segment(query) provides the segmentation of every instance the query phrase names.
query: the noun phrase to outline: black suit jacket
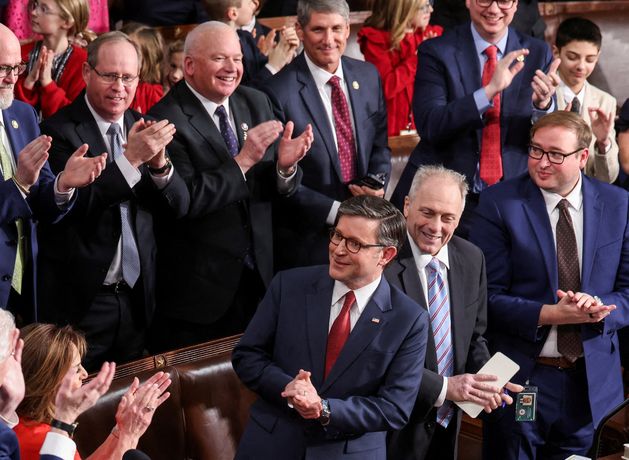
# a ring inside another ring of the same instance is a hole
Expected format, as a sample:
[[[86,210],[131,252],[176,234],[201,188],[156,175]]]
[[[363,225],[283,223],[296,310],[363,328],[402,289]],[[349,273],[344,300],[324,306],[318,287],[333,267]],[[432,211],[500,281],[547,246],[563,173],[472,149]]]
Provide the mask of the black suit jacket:
[[[77,200],[71,211],[61,223],[54,225],[47,225],[40,231],[39,282],[39,299],[41,310],[41,319],[48,322],[75,323],[86,313],[103,283],[116,251],[121,232],[119,203],[130,201],[136,239],[141,263],[141,277],[138,282],[143,289],[134,289],[143,299],[145,321],[149,321],[154,310],[155,270],[156,249],[153,231],[153,213],[163,213],[171,218],[180,217],[188,211],[189,196],[183,181],[175,169],[172,179],[164,189],[158,190],[150,177],[146,166],[141,166],[142,180],[131,189],[114,161],[109,161],[101,176],[92,184],[77,191]],[[86,142],[89,146],[88,156],[96,156],[108,150],[82,93],[75,101],[41,124],[42,133],[53,137],[49,160],[51,168],[56,174],[63,169],[68,159],[76,149]],[[143,115],[128,109],[124,116],[125,129],[129,130],[134,122]]]
[[[173,162],[189,188],[191,199],[190,212],[186,218],[160,226],[158,237],[160,242],[159,283],[158,295],[160,314],[198,324],[211,324],[222,316],[232,304],[241,278],[246,254],[253,254],[263,282],[268,286],[273,274],[273,252],[271,222],[272,201],[278,196],[277,191],[275,159],[276,146],[272,145],[267,151],[263,160],[250,169],[245,176],[229,153],[220,132],[201,103],[182,79],[151,111],[151,115],[161,119],[165,118],[176,124],[177,132],[169,150]],[[229,98],[230,110],[235,121],[236,133],[241,147],[245,141],[246,131],[263,122],[274,118],[269,99],[257,90],[241,86]]]
[[[454,236],[448,244],[449,264],[448,277],[454,357],[454,374],[475,373],[483,366],[490,356],[484,336],[487,324],[487,289],[484,256],[479,248],[463,239]],[[431,331],[428,336],[426,355],[425,368],[418,397],[409,424],[399,432],[394,434],[390,444],[390,458],[419,460],[424,458],[434,431],[436,416],[436,409],[434,405],[442,389],[443,379],[438,373],[434,339]],[[427,305],[410,245],[407,241],[396,260],[386,269],[385,275],[389,283],[400,288],[423,308],[427,309]],[[461,417],[457,417],[457,428],[453,435],[458,434]]]

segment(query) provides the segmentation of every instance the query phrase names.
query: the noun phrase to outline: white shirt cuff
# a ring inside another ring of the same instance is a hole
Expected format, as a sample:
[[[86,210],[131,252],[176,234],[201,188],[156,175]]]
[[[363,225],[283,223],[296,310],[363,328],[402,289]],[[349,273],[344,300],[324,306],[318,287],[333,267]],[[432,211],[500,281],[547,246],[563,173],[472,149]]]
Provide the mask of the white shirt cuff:
[[[330,226],[334,225],[336,218],[337,213],[341,203],[338,201],[334,201],[331,207],[328,215],[326,219],[326,224],[330,225]]]
[[[131,189],[141,180],[141,173],[136,168],[132,166],[128,160],[124,155],[120,155],[115,161],[123,176]]]
[[[437,399],[434,404],[434,407],[440,407],[444,404],[446,397],[448,384],[448,380],[447,377],[443,377],[443,383],[441,391]]]
[[[158,176],[153,174],[149,172],[150,175],[156,187],[160,190],[164,189],[168,184],[173,176],[174,168],[172,165],[167,175],[163,176]]]
[[[76,452],[76,445],[74,441],[68,437],[54,432],[48,432],[44,442],[40,451],[40,455],[54,455],[59,457],[64,460],[73,460]]]
[[[72,198],[72,197],[76,189],[72,188],[66,192],[61,192],[58,187],[58,183],[61,172],[55,179],[54,185],[54,189],[55,203],[60,209],[64,209],[68,204]]]

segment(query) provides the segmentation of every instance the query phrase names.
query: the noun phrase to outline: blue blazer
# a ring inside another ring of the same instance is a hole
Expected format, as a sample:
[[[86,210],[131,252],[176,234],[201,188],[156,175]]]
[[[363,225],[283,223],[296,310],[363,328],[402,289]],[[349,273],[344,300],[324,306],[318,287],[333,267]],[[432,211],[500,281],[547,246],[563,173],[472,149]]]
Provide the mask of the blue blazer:
[[[384,459],[386,430],[402,428],[407,422],[420,386],[426,348],[428,325],[427,313],[398,289],[390,286],[384,277],[360,317],[327,379],[323,379],[331,300],[334,281],[328,276],[328,266],[316,266],[280,272],[275,278],[249,326],[233,354],[233,365],[241,380],[260,396],[251,409],[249,422],[242,438],[236,459],[308,459],[363,458]],[[289,408],[280,394],[301,369],[312,371],[311,379],[320,396],[330,401],[331,423],[324,429],[317,420],[306,421]]]
[[[23,219],[26,236],[29,242],[27,254],[30,258],[30,272],[25,276],[30,276],[35,284],[36,261],[38,249],[35,220],[43,220],[49,222],[55,222],[63,216],[64,212],[56,206],[54,195],[54,177],[47,163],[41,169],[38,181],[30,190],[29,194],[25,200],[12,180],[0,180],[0,243],[0,301],[0,308],[6,309],[9,296],[17,248],[17,230],[15,222],[18,218]],[[10,107],[2,111],[3,121],[8,140],[17,165],[17,158],[22,149],[30,142],[40,135],[37,119],[35,111],[31,106],[19,101],[14,101]],[[32,296],[33,312],[33,319],[36,320],[35,297],[33,291],[26,294]]]
[[[478,111],[472,94],[482,86],[480,67],[469,22],[445,33],[440,37],[423,42],[418,49],[418,66],[414,90],[413,109],[417,130],[421,140],[413,152],[406,168],[412,173],[402,175],[391,200],[400,207],[410,187],[415,169],[424,164],[442,164],[465,175],[469,184],[472,184],[479,160],[484,121]],[[505,53],[527,47],[530,52],[525,61],[525,66],[501,94],[501,132],[504,179],[509,179],[527,171],[527,148],[533,108],[531,81],[537,69],[546,69],[552,60],[552,55],[547,44],[540,40],[521,34],[510,27]]]
[[[550,328],[537,325],[542,304],[555,304],[558,285],[556,253],[550,221],[541,192],[528,176],[528,174],[492,187],[482,193],[471,229],[470,239],[483,250],[486,258],[488,286],[488,341],[493,351],[502,351],[521,366],[514,380],[522,384],[530,376]],[[605,304],[614,304],[618,307],[602,323],[585,324],[581,327],[589,390],[589,401],[595,426],[604,415],[623,400],[623,388],[621,379],[617,330],[629,324],[629,233],[628,218],[629,196],[624,190],[582,175],[583,205],[584,210],[581,291],[600,297]]]
[[[278,118],[283,122],[294,121],[295,133],[300,135],[309,123],[313,126],[314,141],[310,150],[300,164],[303,171],[302,184],[296,193],[290,197],[277,214],[279,226],[295,233],[283,235],[282,241],[290,241],[290,244],[283,244],[295,258],[295,264],[302,265],[317,263],[321,264],[328,263],[326,218],[334,201],[343,201],[351,196],[342,179],[339,159],[332,128],[314,80],[302,53],[271,79],[267,80],[262,88],[270,97]],[[343,56],[341,60],[344,76],[348,84],[348,91],[354,119],[357,148],[357,177],[361,178],[368,173],[384,173],[388,178],[391,168],[387,136],[387,116],[380,78],[374,65]]]

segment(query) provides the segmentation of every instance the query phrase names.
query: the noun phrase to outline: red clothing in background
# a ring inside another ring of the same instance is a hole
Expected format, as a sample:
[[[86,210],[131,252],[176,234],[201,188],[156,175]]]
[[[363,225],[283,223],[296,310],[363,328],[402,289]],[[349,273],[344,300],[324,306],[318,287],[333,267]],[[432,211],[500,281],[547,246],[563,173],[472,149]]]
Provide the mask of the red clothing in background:
[[[399,136],[400,131],[408,128],[415,129],[414,121],[411,117],[415,75],[417,67],[417,48],[422,41],[424,34],[434,33],[438,36],[442,34],[443,30],[440,26],[429,25],[424,32],[418,30],[413,33],[407,33],[400,43],[400,49],[391,49],[390,32],[372,27],[362,27],[358,33],[358,41],[365,60],[375,65],[381,77],[388,115],[388,136]]]
[[[42,118],[47,118],[54,114],[61,108],[71,103],[81,92],[85,87],[85,83],[82,76],[82,65],[87,59],[87,54],[85,49],[71,44],[73,50],[60,77],[58,82],[53,81],[43,88],[37,84],[30,91],[24,87],[24,81],[27,75],[26,72],[20,76],[15,87],[15,97],[19,100],[23,101],[41,110]],[[22,46],[21,50],[23,62],[29,62],[29,54],[34,47],[36,42],[31,42]]]
[[[20,418],[20,422],[14,429],[18,439],[20,450],[20,456],[21,460],[40,460],[40,455],[39,453],[46,437],[51,428],[49,424],[26,420],[25,418]],[[81,457],[77,450],[75,454],[74,460],[81,460]]]
[[[146,114],[150,108],[162,98],[164,93],[162,84],[156,83],[155,84],[143,82],[139,82],[134,99],[131,105],[131,109],[135,110],[143,114]]]

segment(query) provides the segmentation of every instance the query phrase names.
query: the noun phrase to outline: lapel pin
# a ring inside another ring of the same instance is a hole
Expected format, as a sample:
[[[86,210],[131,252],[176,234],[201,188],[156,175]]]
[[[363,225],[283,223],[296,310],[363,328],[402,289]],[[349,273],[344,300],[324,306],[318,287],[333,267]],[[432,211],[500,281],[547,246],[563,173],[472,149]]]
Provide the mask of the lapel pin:
[[[356,90],[358,90],[360,87],[359,83],[357,81],[353,81],[352,83],[352,87]]]
[[[523,62],[525,60],[525,56],[522,54],[520,55],[518,55],[516,59],[519,62]]]
[[[14,129],[18,129],[19,125],[17,121],[12,119],[11,124]]]
[[[248,128],[249,130],[248,124],[243,122],[242,124],[241,122],[241,129],[243,132],[243,140],[247,141]]]
[[[379,324],[380,320],[380,319],[375,317],[371,319],[371,322],[377,324]]]

